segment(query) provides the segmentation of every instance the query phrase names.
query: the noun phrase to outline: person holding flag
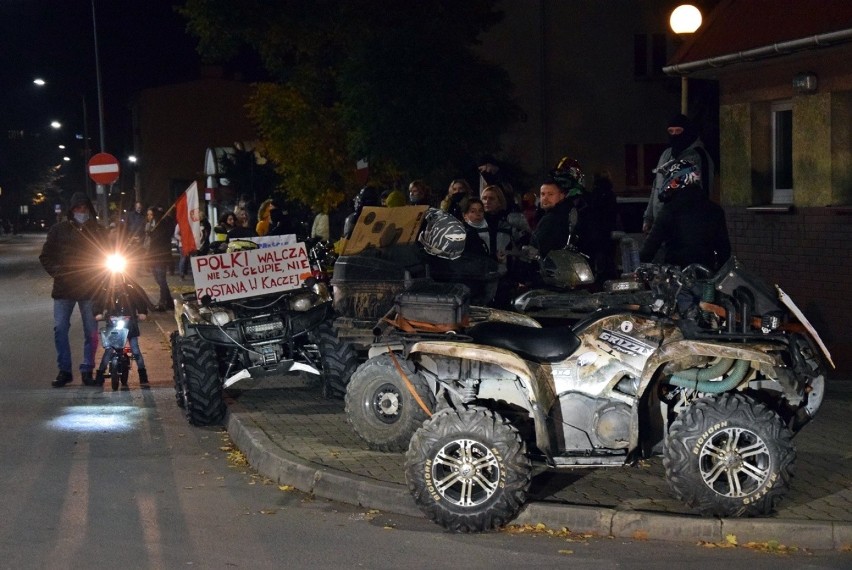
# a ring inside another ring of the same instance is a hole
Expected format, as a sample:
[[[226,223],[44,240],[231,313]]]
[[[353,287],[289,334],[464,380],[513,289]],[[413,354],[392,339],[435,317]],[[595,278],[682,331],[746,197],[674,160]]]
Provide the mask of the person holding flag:
[[[166,276],[172,262],[171,253],[171,238],[179,231],[182,256],[189,256],[201,247],[201,219],[199,207],[197,182],[193,182],[169,209],[164,212],[162,207],[149,207],[149,213],[153,213],[153,227],[147,231],[150,245],[148,253],[151,270],[159,287],[159,299],[154,311],[164,311],[173,309],[174,302],[170,292]]]

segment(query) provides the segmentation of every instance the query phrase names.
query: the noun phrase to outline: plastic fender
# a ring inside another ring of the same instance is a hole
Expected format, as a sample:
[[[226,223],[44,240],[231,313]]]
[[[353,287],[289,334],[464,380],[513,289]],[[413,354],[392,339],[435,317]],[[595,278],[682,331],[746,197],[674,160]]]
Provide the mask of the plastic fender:
[[[664,364],[685,356],[702,356],[726,358],[732,358],[738,360],[748,360],[755,364],[771,367],[779,364],[776,358],[769,354],[769,352],[778,350],[778,346],[771,343],[753,343],[742,345],[683,339],[664,344],[646,361],[639,390],[640,393],[644,392],[656,371]]]
[[[542,368],[519,357],[511,351],[494,347],[463,342],[431,341],[413,343],[409,351],[409,355],[420,353],[427,355],[437,355],[451,358],[480,361],[499,366],[516,375],[523,388],[529,401],[529,410],[535,421],[537,446],[546,453],[550,453],[552,448],[547,429],[546,414],[555,402],[555,395],[552,390],[547,389],[548,376]]]

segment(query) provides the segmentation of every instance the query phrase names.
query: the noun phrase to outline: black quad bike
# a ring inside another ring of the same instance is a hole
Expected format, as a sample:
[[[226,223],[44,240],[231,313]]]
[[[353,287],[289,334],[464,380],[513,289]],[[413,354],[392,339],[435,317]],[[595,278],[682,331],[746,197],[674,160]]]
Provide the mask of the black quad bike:
[[[328,286],[310,277],[301,288],[283,292],[218,302],[208,298],[198,299],[195,293],[184,294],[176,300],[175,312],[178,328],[171,336],[172,360],[177,404],[182,407],[189,422],[198,426],[218,424],[227,412],[222,391],[242,379],[306,371],[327,392],[333,388],[340,391],[357,364],[357,357],[351,345],[339,341],[332,327],[333,314]]]
[[[661,450],[666,476],[675,496],[704,515],[731,517],[761,515],[771,512],[789,487],[795,459],[792,437],[815,416],[823,399],[826,363],[834,365],[819,336],[795,304],[780,288],[767,289],[732,258],[715,276],[702,267],[641,266],[637,273],[653,294],[653,301],[639,310],[607,309],[598,311],[572,326],[537,329],[501,322],[485,322],[466,331],[466,338],[420,341],[367,361],[372,374],[396,372],[425,402],[435,402],[436,412],[413,434],[405,459],[406,480],[414,499],[430,519],[452,531],[469,532],[493,529],[510,521],[524,504],[535,460],[550,468],[620,467]]]

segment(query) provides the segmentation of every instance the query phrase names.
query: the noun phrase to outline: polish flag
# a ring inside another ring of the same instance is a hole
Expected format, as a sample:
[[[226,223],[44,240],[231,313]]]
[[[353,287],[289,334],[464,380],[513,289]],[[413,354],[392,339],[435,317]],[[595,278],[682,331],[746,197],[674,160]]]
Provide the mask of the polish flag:
[[[197,182],[193,182],[187,189],[178,199],[175,205],[177,222],[178,223],[181,240],[181,247],[183,255],[188,255],[199,248],[201,235],[199,203]]]

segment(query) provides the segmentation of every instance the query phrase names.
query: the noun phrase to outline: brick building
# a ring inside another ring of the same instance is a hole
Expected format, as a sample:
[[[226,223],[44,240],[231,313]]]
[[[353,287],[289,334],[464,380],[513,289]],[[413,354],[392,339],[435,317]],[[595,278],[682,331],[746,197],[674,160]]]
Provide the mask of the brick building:
[[[852,4],[844,0],[801,1],[797,0],[725,0],[711,13],[702,28],[678,51],[665,69],[668,74],[716,80],[719,86],[720,201],[726,209],[734,254],[771,283],[778,283],[794,298],[825,339],[838,366],[837,377],[852,373],[852,344],[845,330],[852,317],[852,105]]]
[[[202,75],[198,80],[143,90],[132,104],[134,151],[139,158],[135,187],[136,199],[146,204],[160,204],[166,207],[195,179],[204,189],[204,162],[208,147],[231,147],[236,141],[253,140],[257,138],[245,107],[251,92],[251,84],[224,78],[219,68],[210,67],[202,70]]]

